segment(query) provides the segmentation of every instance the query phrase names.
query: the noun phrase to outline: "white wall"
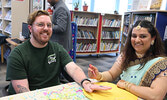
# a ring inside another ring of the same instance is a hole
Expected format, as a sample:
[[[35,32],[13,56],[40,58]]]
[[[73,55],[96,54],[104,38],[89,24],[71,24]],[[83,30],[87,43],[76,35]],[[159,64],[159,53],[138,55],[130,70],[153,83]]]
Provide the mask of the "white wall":
[[[95,4],[94,8],[95,6],[94,11],[94,12],[107,13],[112,13],[113,14],[115,10],[115,2],[116,4],[115,0],[94,0],[96,1]]]
[[[119,14],[123,15],[125,11],[126,13],[128,6],[128,0],[120,0],[119,10]]]

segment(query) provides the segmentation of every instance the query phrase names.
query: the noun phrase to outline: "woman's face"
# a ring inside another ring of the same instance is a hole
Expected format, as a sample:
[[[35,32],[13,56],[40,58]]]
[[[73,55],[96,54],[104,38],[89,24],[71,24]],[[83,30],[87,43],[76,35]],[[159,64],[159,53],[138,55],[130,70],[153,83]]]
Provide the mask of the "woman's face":
[[[148,32],[147,28],[140,27],[142,28],[135,27],[135,29],[134,27],[132,31],[131,42],[132,46],[135,50],[137,53],[141,54],[145,54],[148,49],[150,48],[151,44],[151,42],[156,38],[151,38],[151,34]]]

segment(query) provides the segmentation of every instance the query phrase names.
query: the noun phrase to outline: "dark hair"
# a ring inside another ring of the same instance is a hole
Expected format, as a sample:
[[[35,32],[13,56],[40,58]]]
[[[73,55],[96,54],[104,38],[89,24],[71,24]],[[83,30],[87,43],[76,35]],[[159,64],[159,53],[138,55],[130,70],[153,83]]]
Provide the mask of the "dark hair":
[[[49,16],[49,13],[47,11],[43,10],[39,10],[35,11],[29,15],[27,21],[28,25],[32,25],[36,18],[37,17],[42,15],[46,15]]]
[[[133,61],[137,59],[137,56],[136,56],[134,48],[132,47],[131,40],[132,32],[133,28],[138,26],[140,24],[141,27],[146,28],[147,28],[148,32],[150,33],[151,37],[154,37],[155,36],[154,44],[150,46],[150,49],[148,50],[147,51],[143,58],[144,60],[143,62],[145,66],[145,63],[149,60],[159,56],[165,56],[165,51],[163,43],[158,31],[150,21],[144,20],[141,21],[140,19],[139,21],[137,21],[131,29],[128,35],[126,43],[124,48],[122,52],[124,56],[125,61],[124,59],[122,67],[123,66],[125,70],[126,70],[129,65],[130,61]]]

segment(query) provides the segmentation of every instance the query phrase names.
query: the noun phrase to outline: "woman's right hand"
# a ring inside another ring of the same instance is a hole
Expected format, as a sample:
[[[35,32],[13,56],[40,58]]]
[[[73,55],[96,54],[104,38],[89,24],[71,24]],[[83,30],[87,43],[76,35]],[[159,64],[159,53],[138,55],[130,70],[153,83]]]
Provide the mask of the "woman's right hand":
[[[101,78],[101,75],[96,67],[90,64],[89,63],[88,73],[88,77],[93,79],[97,79],[97,80]]]

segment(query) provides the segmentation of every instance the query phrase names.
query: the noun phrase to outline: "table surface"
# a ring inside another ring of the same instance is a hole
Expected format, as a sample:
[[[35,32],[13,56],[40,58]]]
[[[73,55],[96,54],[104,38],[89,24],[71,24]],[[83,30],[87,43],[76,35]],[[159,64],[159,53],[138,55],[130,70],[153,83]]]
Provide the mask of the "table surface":
[[[7,96],[0,98],[0,100],[89,100],[84,94],[85,91],[84,91],[82,87],[75,82],[70,82],[72,83],[63,84],[59,85],[46,88],[36,90],[28,92],[18,94]],[[135,100],[142,100],[142,99],[136,97],[137,99]],[[124,90],[120,90],[120,92],[121,94],[121,91],[126,91]],[[112,84],[115,86],[117,85]],[[113,89],[115,88],[113,87],[112,87]],[[122,96],[124,97],[124,96],[120,94]],[[110,84],[109,82],[108,84]],[[112,96],[111,94],[110,96]],[[120,100],[119,98],[118,100]],[[128,98],[127,100],[129,100]]]
[[[71,83],[69,83],[60,85],[47,88],[36,90],[28,92],[12,95],[0,98],[0,100],[90,100],[84,96],[82,88],[76,83],[74,82]]]
[[[15,42],[10,39],[20,39],[18,38],[6,38],[6,41],[12,45],[16,47],[16,46],[20,45]]]

